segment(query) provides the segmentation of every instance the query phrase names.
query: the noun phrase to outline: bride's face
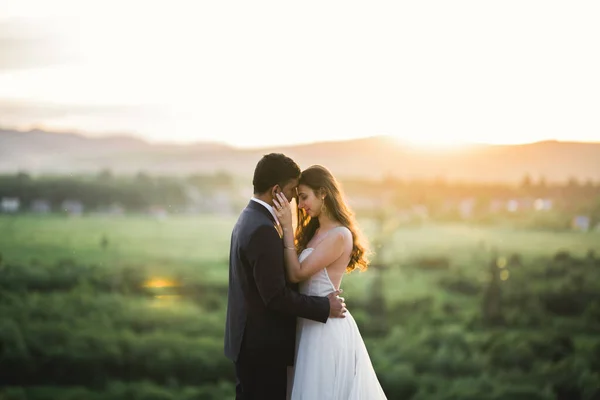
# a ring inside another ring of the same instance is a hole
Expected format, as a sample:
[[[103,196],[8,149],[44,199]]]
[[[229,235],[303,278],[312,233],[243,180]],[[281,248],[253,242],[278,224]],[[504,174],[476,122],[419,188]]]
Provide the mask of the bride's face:
[[[322,205],[322,200],[318,197],[316,195],[312,189],[308,186],[302,184],[298,186],[298,207],[305,210],[306,213],[311,217],[318,217],[320,213]]]

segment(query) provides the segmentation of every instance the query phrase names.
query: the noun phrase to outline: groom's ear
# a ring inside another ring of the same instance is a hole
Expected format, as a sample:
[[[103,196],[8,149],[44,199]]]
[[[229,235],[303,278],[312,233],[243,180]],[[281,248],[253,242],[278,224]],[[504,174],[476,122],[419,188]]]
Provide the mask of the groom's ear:
[[[281,189],[279,185],[277,183],[276,185],[272,187],[271,192],[272,197],[275,198],[276,198],[277,193],[280,193],[281,191]]]

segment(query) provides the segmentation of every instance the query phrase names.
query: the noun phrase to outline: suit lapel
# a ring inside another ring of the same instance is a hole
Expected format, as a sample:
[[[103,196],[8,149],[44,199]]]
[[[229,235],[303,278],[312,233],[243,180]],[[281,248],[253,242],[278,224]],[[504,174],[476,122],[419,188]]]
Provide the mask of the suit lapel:
[[[247,207],[255,210],[265,215],[272,223],[274,228],[277,232],[280,238],[282,239],[283,237],[283,231],[281,226],[275,222],[275,221],[272,214],[261,204],[251,200],[248,205]]]
[[[247,206],[247,208],[249,208],[257,211],[265,215],[271,222],[275,223],[274,217],[273,216],[263,205],[251,200]]]

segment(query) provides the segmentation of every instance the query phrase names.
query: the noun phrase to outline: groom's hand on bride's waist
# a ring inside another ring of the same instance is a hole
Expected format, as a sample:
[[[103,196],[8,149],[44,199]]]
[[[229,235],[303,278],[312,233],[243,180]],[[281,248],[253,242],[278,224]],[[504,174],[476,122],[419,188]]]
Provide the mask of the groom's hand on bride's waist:
[[[346,305],[344,299],[344,298],[338,296],[344,291],[340,289],[335,291],[331,293],[327,296],[329,300],[330,307],[330,311],[329,318],[345,318],[346,309]]]

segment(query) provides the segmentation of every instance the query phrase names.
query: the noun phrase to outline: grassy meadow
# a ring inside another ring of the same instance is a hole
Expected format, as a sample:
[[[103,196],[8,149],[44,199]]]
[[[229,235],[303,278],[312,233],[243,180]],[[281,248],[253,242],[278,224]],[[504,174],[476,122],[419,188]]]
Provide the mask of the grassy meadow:
[[[233,365],[221,354],[227,289],[229,235],[236,218],[220,216],[172,216],[160,219],[143,216],[109,217],[91,214],[80,217],[17,215],[0,217],[0,399],[222,399],[234,397]],[[359,219],[365,234],[373,243],[373,268],[363,273],[357,271],[343,278],[344,297],[362,332],[382,385],[390,399],[600,399],[600,233],[532,231],[453,224],[386,228],[375,220]]]

